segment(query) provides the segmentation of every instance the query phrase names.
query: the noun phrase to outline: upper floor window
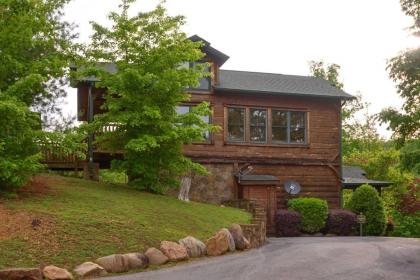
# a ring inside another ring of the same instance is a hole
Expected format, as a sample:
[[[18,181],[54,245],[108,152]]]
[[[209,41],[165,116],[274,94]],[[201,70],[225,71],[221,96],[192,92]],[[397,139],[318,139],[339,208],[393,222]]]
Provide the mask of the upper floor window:
[[[210,91],[211,87],[211,78],[210,76],[206,76],[199,79],[199,85],[196,87],[189,88],[192,90],[206,91]],[[200,62],[190,62],[190,68],[197,64],[200,64]],[[211,68],[209,67],[207,67],[203,70],[207,73],[209,73],[211,72]]]
[[[228,108],[228,117],[227,115],[228,121],[228,133],[227,137],[229,142],[244,142],[245,140],[245,108]]]
[[[307,113],[300,111],[290,111],[268,108],[251,108],[227,107],[227,142],[235,142],[269,144],[303,144],[307,143],[307,132],[306,123]],[[269,121],[270,116],[271,120]]]
[[[193,105],[180,105],[176,107],[176,111],[178,115],[189,113],[193,107]],[[204,140],[204,142],[210,142],[211,139],[210,132],[206,131],[203,136]],[[207,123],[209,124],[211,123],[210,116],[201,116],[201,119]]]

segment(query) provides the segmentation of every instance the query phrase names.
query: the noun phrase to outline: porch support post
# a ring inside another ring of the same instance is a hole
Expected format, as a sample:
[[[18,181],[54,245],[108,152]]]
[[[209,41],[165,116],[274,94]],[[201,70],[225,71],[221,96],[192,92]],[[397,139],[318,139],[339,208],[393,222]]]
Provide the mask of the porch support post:
[[[88,135],[88,177],[91,181],[92,180],[96,177],[94,173],[95,172],[94,168],[93,155],[93,134],[94,133],[89,130]],[[93,120],[93,95],[92,90],[94,86],[94,82],[89,80],[88,84],[89,88],[88,89],[88,108],[87,121],[89,125]]]

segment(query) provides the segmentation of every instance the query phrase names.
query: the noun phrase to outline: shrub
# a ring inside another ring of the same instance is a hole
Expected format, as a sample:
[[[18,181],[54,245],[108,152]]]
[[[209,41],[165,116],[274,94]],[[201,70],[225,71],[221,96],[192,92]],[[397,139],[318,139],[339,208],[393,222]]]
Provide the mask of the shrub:
[[[341,236],[346,236],[355,235],[357,231],[357,219],[356,214],[350,211],[342,209],[332,209],[328,211],[328,217],[326,222],[326,226],[324,230],[325,233],[329,233],[334,234]]]
[[[290,237],[299,236],[300,234],[300,219],[301,217],[299,213],[295,211],[283,210],[278,210],[276,216],[276,233],[278,237]]]
[[[357,188],[352,195],[348,204],[348,209],[358,214],[363,213],[366,217],[366,223],[363,228],[366,235],[383,235],[386,225],[384,206],[383,201],[376,190],[376,189],[369,185],[365,184]]]
[[[293,210],[299,212],[301,216],[301,230],[305,232],[312,233],[319,232],[325,225],[327,217],[328,207],[327,202],[324,200],[316,198],[298,198],[289,200],[288,205],[289,210]]]
[[[391,215],[392,215],[393,221],[395,225],[394,224],[394,229],[392,233],[391,234],[392,236],[407,237],[413,237],[420,238],[420,211],[417,211],[415,215],[405,215],[397,211],[393,211]]]

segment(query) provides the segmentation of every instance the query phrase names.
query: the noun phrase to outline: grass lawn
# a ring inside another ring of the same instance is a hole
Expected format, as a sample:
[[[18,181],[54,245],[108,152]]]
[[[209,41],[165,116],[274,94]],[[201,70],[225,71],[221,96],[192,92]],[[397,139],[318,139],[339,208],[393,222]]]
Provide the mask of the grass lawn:
[[[226,227],[233,223],[247,223],[251,216],[243,210],[191,202],[187,204],[172,197],[151,194],[133,190],[123,185],[116,185],[87,181],[79,179],[49,175],[42,175],[36,179],[34,184],[23,191],[18,200],[0,200],[0,268],[35,266],[53,264],[71,269],[82,262],[94,260],[98,257],[115,253],[142,252],[151,246],[158,247],[161,240],[178,240],[190,234],[204,241],[222,227]]]

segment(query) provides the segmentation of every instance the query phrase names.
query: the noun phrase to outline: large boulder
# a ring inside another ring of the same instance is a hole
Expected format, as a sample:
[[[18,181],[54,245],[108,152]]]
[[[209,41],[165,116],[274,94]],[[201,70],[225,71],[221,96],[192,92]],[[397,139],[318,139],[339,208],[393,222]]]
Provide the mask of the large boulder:
[[[127,253],[129,254],[124,254],[123,257],[124,257],[129,269],[136,269],[145,268],[148,266],[149,262],[148,258],[146,255],[139,253]]]
[[[74,268],[74,271],[81,279],[90,278],[100,277],[104,276],[108,273],[107,272],[104,268],[97,264],[92,262],[86,262]]]
[[[185,247],[177,243],[169,241],[162,241],[160,246],[160,250],[167,256],[170,261],[177,261],[184,260],[188,259],[188,255],[187,251]]]
[[[224,228],[220,230],[224,234],[225,234],[228,240],[229,250],[231,252],[232,252],[236,250],[235,243],[235,242],[232,235],[231,234],[228,229]]]
[[[196,257],[200,257],[205,255],[206,253],[206,245],[201,241],[191,236],[188,236],[184,238],[179,240],[179,244],[183,245],[187,250],[188,256],[193,258]]]
[[[241,250],[247,249],[246,248],[245,239],[242,228],[241,227],[239,224],[232,224],[229,228],[229,232],[230,232],[233,238],[235,245],[236,249]]]
[[[166,256],[159,250],[153,247],[150,247],[145,253],[149,261],[149,264],[152,265],[160,265],[165,264],[169,260],[167,256]]]
[[[209,239],[208,239],[206,243],[207,251],[207,255],[212,256],[222,255],[223,254],[229,250],[229,237],[226,233],[226,232],[221,230],[215,235]]]
[[[14,268],[12,269],[0,270],[0,278],[1,280],[5,279],[10,280],[42,280],[43,278],[41,270],[38,268]]]
[[[129,269],[129,265],[127,259],[121,254],[114,254],[112,255],[107,256],[99,258],[95,261],[95,262],[105,269],[108,273],[116,273],[127,272]]]
[[[49,279],[50,280],[72,280],[73,278],[72,274],[68,271],[68,270],[51,265],[44,267],[42,271],[45,278]]]

